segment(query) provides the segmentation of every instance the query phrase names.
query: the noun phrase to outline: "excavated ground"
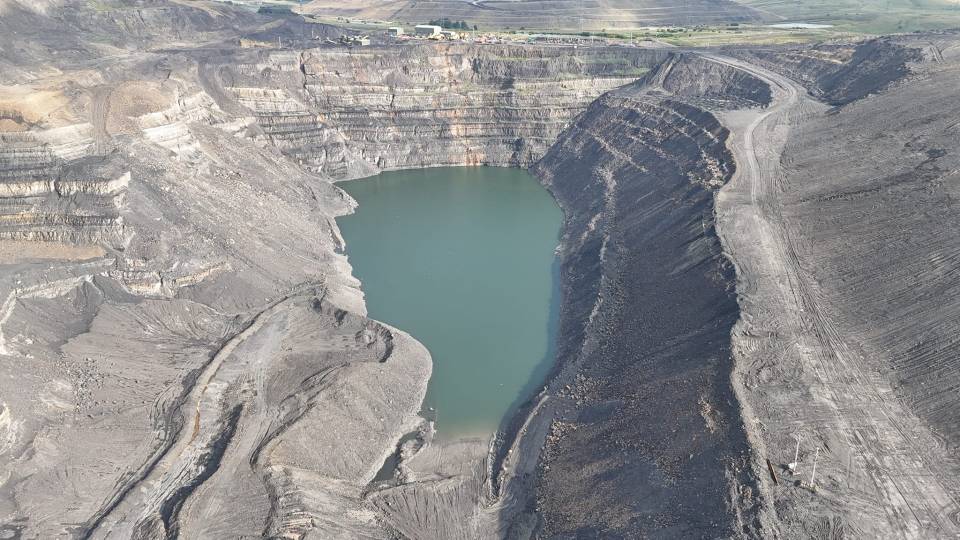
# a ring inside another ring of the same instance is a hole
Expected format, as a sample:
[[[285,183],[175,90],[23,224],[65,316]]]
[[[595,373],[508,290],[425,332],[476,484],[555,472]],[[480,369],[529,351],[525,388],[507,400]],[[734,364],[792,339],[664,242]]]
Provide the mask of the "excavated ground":
[[[660,48],[421,45],[344,49],[304,37],[340,35],[337,28],[255,16],[228,6],[170,2],[23,2],[0,1],[0,299],[0,537],[209,538],[263,536],[301,538],[661,537],[954,537],[959,529],[954,300],[956,235],[951,211],[957,177],[957,109],[951,93],[960,65],[956,35],[938,34],[815,47],[685,52]],[[491,447],[466,440],[436,444],[418,411],[432,367],[426,349],[402,331],[368,319],[335,222],[355,204],[332,183],[397,168],[479,164],[531,167],[565,209],[562,314],[557,363],[542,392],[525,405]],[[819,448],[817,490],[799,486],[784,472],[799,432],[803,476]],[[266,44],[278,38],[304,47],[278,49]],[[384,463],[397,464],[393,477],[384,479]]]
[[[737,263],[743,315],[733,336],[738,359],[735,381],[756,446],[764,452],[780,482],[764,484],[764,495],[774,501],[769,523],[789,535],[924,538],[954,538],[959,527],[955,412],[957,370],[951,367],[951,338],[946,337],[953,277],[941,263],[950,250],[948,210],[956,168],[950,165],[957,148],[946,141],[957,120],[942,89],[956,74],[956,42],[944,35],[900,40],[900,63],[929,59],[910,66],[913,74],[889,87],[886,80],[869,92],[857,87],[873,79],[868,69],[848,86],[855,95],[876,94],[836,110],[811,101],[798,83],[759,67],[731,61],[777,87],[775,105],[761,115],[730,114],[723,119],[738,135],[731,145],[738,162],[749,164],[718,199],[718,221],[728,250]],[[808,483],[813,473],[814,454],[818,451],[816,491],[792,485],[795,479],[783,475],[800,438],[800,474]],[[890,52],[888,42],[863,44],[862,48],[879,47],[875,60]]]

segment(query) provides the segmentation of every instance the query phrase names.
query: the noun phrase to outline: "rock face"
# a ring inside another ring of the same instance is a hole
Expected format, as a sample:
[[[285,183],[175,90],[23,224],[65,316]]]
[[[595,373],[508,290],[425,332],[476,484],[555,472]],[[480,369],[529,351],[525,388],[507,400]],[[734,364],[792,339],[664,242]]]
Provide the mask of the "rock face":
[[[671,59],[650,79],[600,98],[568,129],[534,169],[557,198],[568,217],[564,232],[563,277],[564,303],[561,322],[556,400],[564,401],[553,419],[542,457],[537,496],[546,536],[621,536],[638,530],[664,538],[735,535],[753,527],[748,448],[729,379],[731,370],[730,331],[738,315],[731,268],[725,260],[713,227],[713,192],[731,176],[733,164],[724,144],[728,133],[711,114],[682,100],[700,101],[721,96],[736,100],[769,95],[764,83],[722,65],[710,70],[709,86],[684,85],[679,80],[706,61],[679,56]]]
[[[95,57],[96,71],[65,59],[62,72],[37,70],[11,55],[17,69],[5,72],[28,87],[3,86],[5,134],[0,135],[0,275],[0,352],[3,376],[0,421],[0,530],[3,536],[121,538],[341,535],[389,536],[362,500],[364,490],[402,435],[419,426],[418,410],[431,369],[428,352],[408,335],[365,318],[362,296],[346,262],[333,217],[352,210],[352,202],[327,180],[300,169],[266,141],[249,112],[223,100],[225,93],[203,90],[216,49],[155,54],[132,49],[112,60],[86,41],[75,53]],[[71,40],[24,37],[24,50],[36,54],[45,47],[69,47],[97,31],[74,21],[68,9],[50,17],[13,4],[0,19],[5,25],[36,20],[46,30],[69,33]],[[256,26],[230,7],[212,13],[176,4],[162,4],[184,17],[183,36],[218,39],[197,29],[223,22],[236,43],[235,17]],[[107,23],[133,19],[150,31],[150,13],[108,10],[81,15]],[[118,32],[120,43],[137,32]]]
[[[304,21],[244,15],[234,7],[176,2],[97,3],[0,1],[0,312],[0,537],[163,538],[284,537],[288,538],[717,537],[957,536],[958,514],[954,284],[955,107],[950,94],[960,60],[956,36],[943,35],[801,49],[740,51],[737,58],[664,49],[429,44],[370,48],[264,48],[275,38],[309,42]],[[490,451],[485,440],[436,445],[418,411],[431,370],[428,352],[404,332],[369,319],[335,222],[355,204],[332,183],[388,169],[451,164],[531,165],[564,208],[563,299],[558,362],[545,388],[519,412]],[[817,491],[778,481],[798,425],[804,429],[803,465],[820,447]],[[317,24],[308,30],[332,36],[341,31]]]
[[[660,49],[552,48],[440,44],[351,50],[339,48],[264,55],[249,64],[226,59],[218,73],[228,91],[254,113],[267,138],[286,155],[310,170],[339,180],[374,174],[381,170],[444,165],[478,165],[527,166],[538,160],[572,118],[602,93],[637,78],[667,55]]]
[[[119,246],[123,233],[123,221],[119,211],[130,180],[130,174],[114,164],[110,166],[101,162],[81,160],[66,166],[42,146],[25,141],[19,144],[15,143],[6,148],[2,160],[6,168],[0,176],[0,237],[10,240],[54,241],[75,244],[105,243]]]
[[[488,504],[484,442],[457,449],[431,445],[418,411],[431,370],[428,352],[404,333],[366,318],[358,283],[351,276],[334,218],[352,210],[352,201],[330,181],[398,167],[449,164],[526,164],[538,159],[568,122],[603,91],[638,78],[667,54],[656,50],[558,49],[527,47],[423,46],[353,52],[333,46],[304,51],[236,48],[236,37],[285,35],[288,23],[243,17],[230,7],[202,9],[162,3],[93,13],[74,5],[46,13],[6,4],[3,25],[35,22],[49,34],[25,36],[26,57],[5,57],[13,66],[1,90],[0,251],[5,255],[2,273],[0,459],[2,534],[26,537],[197,538],[255,536],[383,538],[444,530],[447,537],[498,536],[501,506]],[[149,23],[166,12],[184,24],[178,36],[198,42],[159,54],[135,49],[140,38],[155,44]],[[110,59],[88,41],[99,39],[97,20],[106,28],[129,25],[114,41],[128,52]],[[401,478],[386,486],[371,484],[387,459],[398,452],[404,456]],[[76,45],[75,55],[51,72],[32,71],[28,63]],[[78,41],[49,39],[52,31],[69,32]],[[229,26],[237,25],[227,47],[220,42]]]
[[[909,47],[891,38],[879,38],[857,44],[826,44],[814,46],[736,51],[736,55],[783,74],[804,85],[814,97],[836,106],[852,102],[878,91],[909,73],[908,63],[920,61],[923,57],[922,48],[913,46]]]

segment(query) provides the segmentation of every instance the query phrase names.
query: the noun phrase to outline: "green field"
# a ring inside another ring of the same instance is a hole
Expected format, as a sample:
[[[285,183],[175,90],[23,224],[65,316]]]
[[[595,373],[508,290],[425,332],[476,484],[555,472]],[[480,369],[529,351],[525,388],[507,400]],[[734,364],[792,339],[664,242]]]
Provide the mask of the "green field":
[[[472,10],[470,3],[451,0],[438,0],[433,6],[448,11],[457,9],[455,18],[464,20],[471,25],[478,23],[481,33],[501,34],[507,39],[517,39],[516,35],[539,32],[577,34],[584,30],[594,37],[618,40],[656,40],[682,46],[715,46],[740,43],[771,44],[815,42],[855,36],[903,33],[918,31],[960,28],[960,0],[733,0],[749,9],[737,8],[730,11],[731,16],[739,16],[742,20],[718,22],[724,15],[713,12],[711,22],[693,23],[688,15],[671,30],[660,22],[642,21],[643,6],[656,4],[656,0],[590,0],[578,3],[567,0],[527,0],[515,4],[497,3],[498,10]],[[397,23],[407,26],[428,21],[408,19],[422,13],[424,7],[416,2],[390,3],[391,9],[382,13],[360,1],[353,15],[335,15],[339,12],[327,5],[341,5],[324,0],[308,3],[305,11],[312,11],[319,20],[369,32]],[[778,23],[806,23],[832,25],[821,29],[787,29],[770,27]],[[534,16],[527,5],[543,7],[542,13],[555,13],[552,17]],[[409,18],[390,22],[379,19],[388,12]],[[566,27],[558,22],[578,20],[581,15],[579,27]],[[555,4],[559,11],[545,9]],[[615,19],[622,15],[627,19]]]
[[[873,34],[886,34],[960,27],[960,0],[946,0],[737,0],[742,4],[749,6],[772,18],[778,18],[788,22],[799,22],[833,24],[838,31]]]

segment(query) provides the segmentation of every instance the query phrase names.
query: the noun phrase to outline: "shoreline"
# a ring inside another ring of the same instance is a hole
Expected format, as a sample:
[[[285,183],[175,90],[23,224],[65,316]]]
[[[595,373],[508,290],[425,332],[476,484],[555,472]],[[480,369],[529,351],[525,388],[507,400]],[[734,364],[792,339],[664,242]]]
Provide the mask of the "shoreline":
[[[568,392],[579,380],[582,362],[563,362],[556,356],[544,381],[545,389],[531,396],[511,415],[505,418],[501,428],[492,434],[485,459],[490,480],[486,483],[488,509],[496,509],[501,523],[529,528],[531,532],[541,526],[531,522],[531,516],[525,515],[523,509],[529,505],[528,501],[536,495],[538,476],[543,472],[540,449],[551,436],[550,430],[558,416],[571,414],[576,407]],[[571,214],[571,209],[557,191],[551,180],[534,166],[530,171],[549,192],[563,213],[559,261],[561,265],[561,326],[574,322],[589,325],[583,326],[585,345],[591,340],[589,326],[603,306],[603,295],[599,293],[589,316],[584,320],[572,319],[568,303],[569,277],[576,267],[570,238],[584,232],[573,227],[578,217]],[[733,288],[735,271],[730,267],[731,275],[726,277],[727,288]],[[731,337],[735,322],[740,317],[733,317],[726,335]],[[443,444],[439,440],[425,442],[425,446]],[[563,338],[559,329],[555,339],[559,343]],[[734,368],[731,364],[727,377],[732,377]],[[458,441],[444,441],[455,445]]]

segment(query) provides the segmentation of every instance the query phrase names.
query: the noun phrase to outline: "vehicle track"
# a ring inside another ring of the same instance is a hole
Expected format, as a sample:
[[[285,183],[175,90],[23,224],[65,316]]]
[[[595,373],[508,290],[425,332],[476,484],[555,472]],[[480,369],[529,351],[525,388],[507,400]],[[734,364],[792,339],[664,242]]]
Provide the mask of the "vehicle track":
[[[820,406],[826,405],[833,415],[832,422],[818,428],[831,431],[846,443],[851,454],[846,473],[834,470],[849,481],[849,471],[854,465],[868,476],[874,493],[864,493],[866,502],[882,509],[889,527],[880,527],[892,536],[904,538],[957,537],[960,533],[957,479],[939,475],[937,464],[952,460],[907,409],[893,398],[888,382],[869,370],[864,360],[853,350],[839,327],[827,316],[823,302],[801,264],[781,210],[780,194],[785,175],[780,158],[791,124],[827,108],[808,97],[802,87],[790,79],[742,61],[705,53],[704,58],[740,69],[770,84],[775,99],[764,111],[756,111],[751,121],[732,140],[731,149],[739,166],[733,179],[718,197],[718,230],[724,245],[737,266],[741,303],[771,303],[764,277],[774,281],[775,299],[783,304],[778,310],[797,332],[795,346],[810,382],[809,393]],[[727,211],[749,216],[758,249],[744,249],[745,239],[738,239],[722,226],[740,218],[719,215]],[[837,493],[839,500],[848,500],[852,514],[858,511],[852,494]],[[745,254],[761,254],[762,260],[743,261]],[[753,269],[754,276],[742,271],[745,266]],[[727,200],[726,210],[721,210],[721,200]],[[738,362],[751,362],[751,358],[738,358]]]
[[[164,450],[158,460],[135,485],[142,488],[135,493],[131,486],[124,490],[124,496],[112,506],[110,513],[97,520],[96,528],[90,531],[89,536],[100,538],[135,538],[139,527],[150,521],[152,515],[159,513],[163,504],[176,494],[178,489],[187,485],[202,472],[200,465],[212,444],[219,440],[223,427],[220,419],[219,399],[226,386],[222,381],[215,380],[224,361],[249,338],[253,336],[278,313],[282,311],[290,296],[272,303],[254,317],[249,325],[223,345],[198,377],[189,393],[183,400],[176,412],[183,416],[174,439]]]
[[[223,66],[214,61],[208,60],[203,60],[198,63],[197,69],[199,82],[207,93],[215,102],[219,108],[230,115],[239,116],[248,116],[253,113],[238,102],[236,98],[229,92],[225,90],[225,86],[221,74]]]
[[[90,121],[93,127],[94,141],[94,145],[93,152],[98,155],[104,155],[109,153],[113,148],[112,138],[109,133],[107,128],[108,118],[110,111],[110,97],[114,88],[107,86],[103,86],[95,90],[92,95],[91,104]]]

